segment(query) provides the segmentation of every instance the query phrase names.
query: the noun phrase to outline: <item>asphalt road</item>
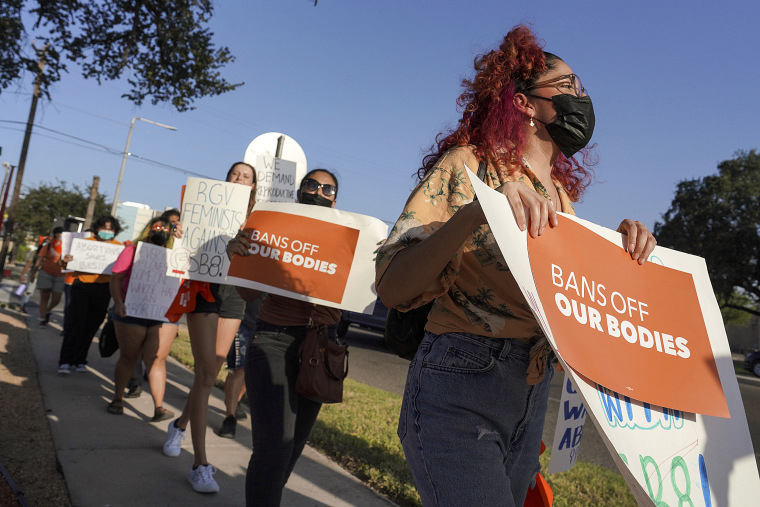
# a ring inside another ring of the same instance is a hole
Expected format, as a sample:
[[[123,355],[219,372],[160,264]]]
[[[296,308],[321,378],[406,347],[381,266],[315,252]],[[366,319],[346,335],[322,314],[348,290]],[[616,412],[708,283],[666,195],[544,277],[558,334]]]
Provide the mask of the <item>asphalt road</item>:
[[[386,348],[381,334],[351,326],[345,338],[349,345],[350,355],[349,377],[359,382],[379,388],[398,395],[403,395],[404,386],[409,362],[396,356]],[[616,465],[591,420],[587,419],[579,452],[579,460],[593,463],[613,471],[617,471]],[[760,468],[760,379],[752,384],[740,383],[739,385],[747,417],[756,459]],[[548,408],[544,428],[543,439],[548,448],[552,446],[557,417],[564,374],[556,374],[551,384]]]

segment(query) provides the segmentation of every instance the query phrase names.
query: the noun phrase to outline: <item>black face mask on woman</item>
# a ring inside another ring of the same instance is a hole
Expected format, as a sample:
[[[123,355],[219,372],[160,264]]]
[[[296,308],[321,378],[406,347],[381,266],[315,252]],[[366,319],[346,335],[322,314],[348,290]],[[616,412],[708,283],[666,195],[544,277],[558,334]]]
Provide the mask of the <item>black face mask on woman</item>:
[[[549,98],[532,95],[528,95],[537,99],[552,100],[557,117],[553,122],[547,123],[535,117],[535,119],[545,125],[547,132],[565,157],[569,158],[588,145],[593,134],[595,123],[595,117],[592,102],[589,96],[579,97],[568,94],[559,94]]]
[[[334,201],[328,199],[315,193],[313,194],[304,192],[300,192],[298,202],[304,204],[310,205],[314,205],[326,207],[331,207]]]
[[[153,244],[160,246],[164,246],[167,242],[169,238],[169,233],[162,231],[151,231],[148,236],[148,241]]]

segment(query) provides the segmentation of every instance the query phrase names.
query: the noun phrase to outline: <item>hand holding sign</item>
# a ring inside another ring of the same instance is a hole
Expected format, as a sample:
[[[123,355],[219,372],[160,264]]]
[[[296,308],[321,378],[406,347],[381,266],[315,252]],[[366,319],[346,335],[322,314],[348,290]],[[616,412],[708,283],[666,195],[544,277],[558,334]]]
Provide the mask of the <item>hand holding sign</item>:
[[[225,252],[227,241],[235,235],[245,221],[247,208],[251,191],[250,186],[207,179],[195,178],[188,178],[181,213],[181,221],[184,227],[184,235],[174,243],[167,274],[201,281],[222,282],[227,273],[229,262]]]
[[[375,302],[373,253],[378,242],[385,238],[387,226],[377,219],[329,208],[292,203],[258,203],[250,216],[243,232],[230,242],[227,252],[232,258],[227,283],[338,308],[361,312],[371,312]]]

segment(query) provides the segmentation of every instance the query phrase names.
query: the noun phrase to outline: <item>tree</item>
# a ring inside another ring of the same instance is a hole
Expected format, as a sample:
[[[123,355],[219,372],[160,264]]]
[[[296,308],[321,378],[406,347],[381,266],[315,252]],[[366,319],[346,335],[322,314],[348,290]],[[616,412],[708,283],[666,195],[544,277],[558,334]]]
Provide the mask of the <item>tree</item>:
[[[29,41],[33,40],[46,47],[46,67],[41,79],[42,92],[47,96],[50,85],[61,79],[61,74],[68,71],[67,63],[80,65],[84,78],[95,78],[99,84],[104,80],[114,80],[126,76],[131,89],[124,97],[138,105],[149,97],[152,103],[169,102],[179,111],[190,110],[195,99],[210,95],[217,95],[234,89],[243,83],[231,84],[221,77],[219,70],[234,59],[226,46],[216,49],[212,41],[213,34],[206,26],[214,11],[210,0],[0,0],[0,91],[19,81],[26,72],[36,74],[38,66],[38,53],[30,48]]]
[[[90,186],[84,189],[76,185],[69,186],[66,182],[60,181],[56,184],[42,183],[34,188],[29,188],[19,201],[16,226],[12,236],[16,244],[23,244],[27,239],[49,235],[53,227],[54,220],[58,217],[75,216],[84,217],[88,206],[90,191]],[[94,217],[110,213],[110,207],[105,201],[105,197],[99,193],[95,203]]]
[[[679,182],[671,207],[663,216],[663,221],[655,224],[654,233],[660,245],[705,257],[716,297],[726,318],[726,310],[739,310],[760,317],[760,264],[760,153],[739,151],[735,158],[718,164],[719,174],[697,179]]]

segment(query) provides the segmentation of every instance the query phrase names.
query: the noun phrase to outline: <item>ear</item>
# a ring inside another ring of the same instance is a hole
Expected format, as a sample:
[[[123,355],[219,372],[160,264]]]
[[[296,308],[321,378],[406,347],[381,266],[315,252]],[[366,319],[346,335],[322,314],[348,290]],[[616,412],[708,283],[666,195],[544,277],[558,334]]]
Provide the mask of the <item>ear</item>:
[[[513,99],[513,103],[516,109],[522,113],[529,117],[535,117],[536,113],[534,106],[530,102],[528,96],[519,92],[514,94]]]

